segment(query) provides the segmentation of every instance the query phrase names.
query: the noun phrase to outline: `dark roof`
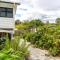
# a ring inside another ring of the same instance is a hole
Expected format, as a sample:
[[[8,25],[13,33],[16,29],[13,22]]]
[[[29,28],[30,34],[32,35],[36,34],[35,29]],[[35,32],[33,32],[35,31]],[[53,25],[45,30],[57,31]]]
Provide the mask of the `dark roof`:
[[[15,4],[20,5],[20,3],[18,2],[10,2],[4,1],[0,1],[0,2],[5,3]]]

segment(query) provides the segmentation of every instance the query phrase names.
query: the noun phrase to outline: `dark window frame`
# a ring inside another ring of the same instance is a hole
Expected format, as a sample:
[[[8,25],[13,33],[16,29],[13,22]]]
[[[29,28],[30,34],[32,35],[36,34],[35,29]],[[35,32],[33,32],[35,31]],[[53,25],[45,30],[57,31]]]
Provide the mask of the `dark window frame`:
[[[13,18],[13,8],[12,8],[0,7],[0,17],[2,17]],[[1,14],[4,13],[6,15]],[[10,17],[9,15],[10,13]]]

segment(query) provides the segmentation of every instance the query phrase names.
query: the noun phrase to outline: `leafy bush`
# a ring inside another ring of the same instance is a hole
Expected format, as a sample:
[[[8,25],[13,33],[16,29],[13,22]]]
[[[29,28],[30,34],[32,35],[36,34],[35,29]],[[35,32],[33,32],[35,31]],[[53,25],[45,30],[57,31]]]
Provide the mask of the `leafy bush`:
[[[25,39],[29,41],[37,47],[39,48],[46,49],[50,51],[50,54],[54,56],[59,55],[60,49],[60,34],[59,27],[51,25],[52,26],[48,25],[50,26],[45,25],[41,27],[42,26],[40,26],[38,31],[34,33],[29,32],[28,35],[27,33]]]
[[[4,48],[6,39],[4,38],[0,38],[0,50]]]
[[[50,54],[54,56],[59,55],[60,49],[60,24],[59,23],[55,24],[48,24],[50,23],[45,24],[43,23],[38,19],[39,20],[34,20],[26,22],[23,23],[15,27],[18,29],[23,31],[24,32],[21,36],[26,40],[30,42],[36,46],[36,47],[49,50]],[[31,31],[29,30],[34,29],[35,27],[37,31],[35,32],[36,31]],[[58,20],[59,20],[59,19],[58,18]]]
[[[49,49],[50,54],[54,56],[58,56],[60,52],[60,48],[54,47]]]
[[[21,52],[14,51],[13,49],[8,49],[10,50],[4,50],[1,52],[0,53],[0,59],[3,60],[24,60],[25,58]]]
[[[13,40],[9,41],[7,37],[5,45],[4,50],[3,48],[0,52],[0,60],[25,60],[25,57],[29,54],[27,45],[25,48],[25,46],[21,47],[23,46],[19,46],[19,41],[20,43],[19,39],[20,41],[19,37],[17,37]],[[24,47],[24,48],[23,49],[23,47]]]

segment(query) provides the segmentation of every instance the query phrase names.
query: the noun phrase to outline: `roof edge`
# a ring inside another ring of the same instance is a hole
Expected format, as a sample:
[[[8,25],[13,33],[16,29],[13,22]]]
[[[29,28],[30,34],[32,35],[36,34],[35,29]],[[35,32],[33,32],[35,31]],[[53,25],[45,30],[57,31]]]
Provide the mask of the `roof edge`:
[[[15,3],[13,2],[1,1],[0,2],[5,3],[15,4],[20,5],[20,3],[16,2]]]

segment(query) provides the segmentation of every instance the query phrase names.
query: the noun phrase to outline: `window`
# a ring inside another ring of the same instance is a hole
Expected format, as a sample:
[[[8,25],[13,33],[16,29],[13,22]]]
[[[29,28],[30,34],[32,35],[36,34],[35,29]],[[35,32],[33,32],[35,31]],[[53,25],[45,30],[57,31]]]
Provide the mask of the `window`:
[[[0,7],[0,17],[4,17],[13,18],[13,8],[8,8]]]

